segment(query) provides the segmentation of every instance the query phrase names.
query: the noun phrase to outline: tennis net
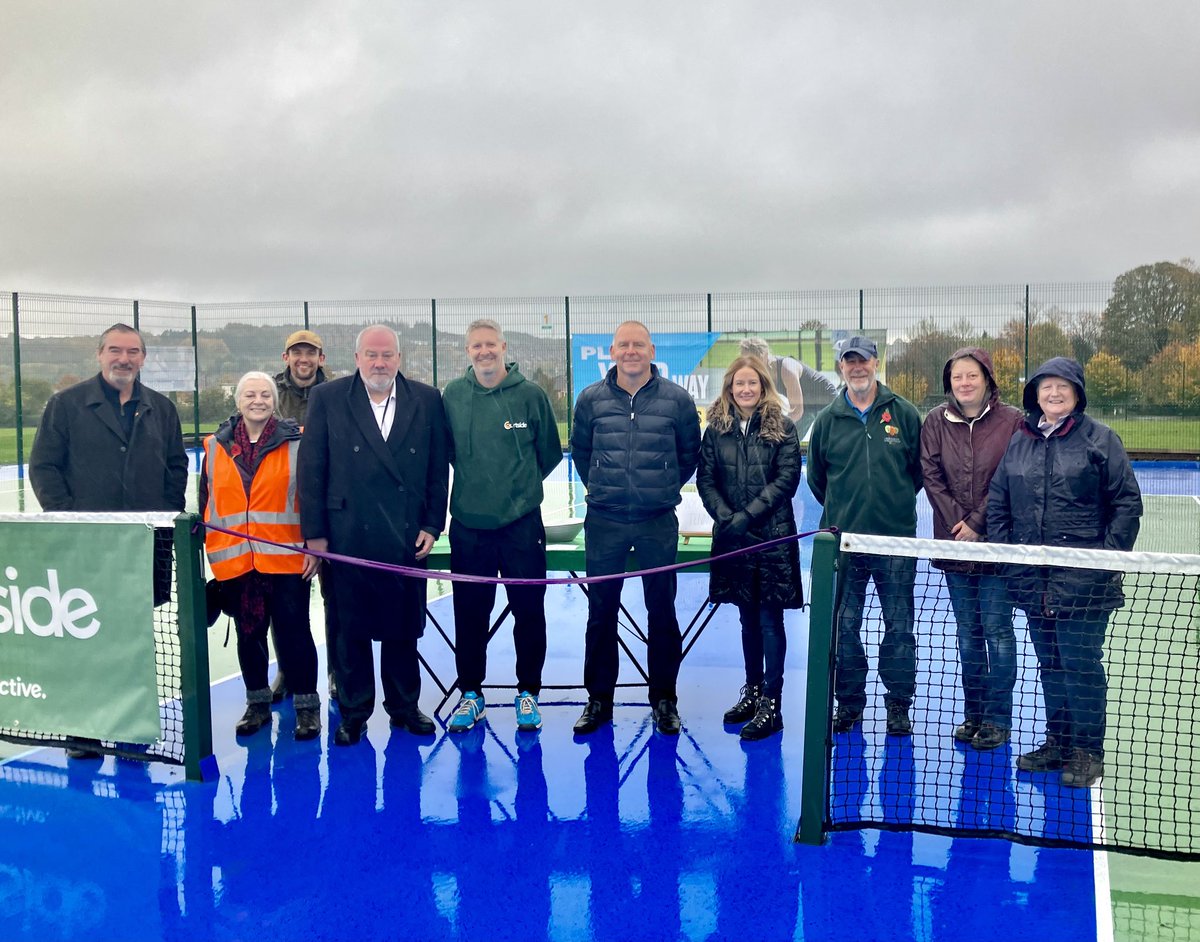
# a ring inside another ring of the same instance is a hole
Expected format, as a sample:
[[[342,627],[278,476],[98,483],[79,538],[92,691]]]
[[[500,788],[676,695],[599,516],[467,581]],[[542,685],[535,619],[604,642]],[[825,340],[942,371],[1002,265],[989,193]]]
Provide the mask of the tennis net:
[[[831,710],[824,744],[827,778],[824,831],[875,828],[1000,837],[1031,844],[1114,850],[1178,859],[1200,859],[1200,675],[1200,556],[964,543],[842,534],[836,560],[838,591],[830,608],[830,632],[837,626],[830,668],[842,715]],[[1007,666],[1003,628],[991,628],[992,643],[978,627],[962,638],[947,579],[955,580],[959,616],[980,611],[979,580],[962,576],[997,576],[1006,625],[1011,614],[1011,666]],[[860,722],[853,721],[855,656],[844,608],[854,602],[853,571],[873,574],[862,598],[861,642],[866,658],[866,703]],[[904,599],[911,583],[916,691],[903,638]],[[998,743],[981,740],[965,720],[996,725],[1011,719],[1011,737]],[[911,735],[890,726],[887,705],[910,696]],[[1006,672],[1012,681],[1012,710],[1003,702]],[[814,566],[814,592],[824,579]],[[964,659],[970,679],[964,695]],[[896,622],[889,630],[883,612]]]
[[[206,627],[199,537],[192,533],[195,518],[166,513],[0,513],[0,676],[0,739],[20,744],[77,747],[104,754],[187,765],[189,776],[199,772],[199,764],[211,756]]]

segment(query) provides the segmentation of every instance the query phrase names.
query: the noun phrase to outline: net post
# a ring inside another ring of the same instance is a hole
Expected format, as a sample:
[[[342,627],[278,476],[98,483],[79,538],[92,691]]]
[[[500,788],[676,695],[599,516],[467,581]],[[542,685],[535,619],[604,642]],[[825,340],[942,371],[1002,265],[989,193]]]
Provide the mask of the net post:
[[[174,535],[177,581],[179,633],[181,668],[181,701],[184,725],[184,763],[187,780],[195,781],[215,780],[218,773],[216,760],[213,754],[205,584],[202,559],[203,539],[196,515],[182,514],[176,519]]]
[[[836,592],[836,566],[839,542],[837,534],[819,533],[814,537],[807,659],[806,706],[802,763],[802,784],[801,813],[794,842],[815,845],[823,843],[829,780],[830,744],[830,720],[832,701],[832,646]]]

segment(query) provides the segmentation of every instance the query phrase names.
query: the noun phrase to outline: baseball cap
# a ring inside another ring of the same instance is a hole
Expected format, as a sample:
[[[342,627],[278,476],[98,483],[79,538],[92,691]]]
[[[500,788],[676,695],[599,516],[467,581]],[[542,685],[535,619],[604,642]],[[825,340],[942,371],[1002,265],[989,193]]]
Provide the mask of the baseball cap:
[[[868,337],[856,335],[843,342],[840,346],[837,355],[839,361],[843,359],[850,354],[855,354],[865,359],[877,358],[878,354],[876,343]]]
[[[289,350],[294,346],[298,344],[305,344],[310,345],[319,350],[323,350],[323,343],[320,337],[316,333],[309,330],[302,329],[294,332],[286,338],[284,350],[285,352]]]

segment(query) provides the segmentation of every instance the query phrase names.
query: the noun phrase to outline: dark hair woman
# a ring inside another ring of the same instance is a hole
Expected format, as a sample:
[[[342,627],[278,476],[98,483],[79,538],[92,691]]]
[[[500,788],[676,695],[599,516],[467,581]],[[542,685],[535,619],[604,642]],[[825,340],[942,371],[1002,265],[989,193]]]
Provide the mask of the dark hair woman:
[[[802,476],[799,446],[794,424],[784,414],[766,367],[756,356],[736,358],[725,373],[720,394],[707,411],[707,427],[703,436],[697,486],[705,507],[714,520],[713,551],[715,555],[797,533],[792,501]],[[710,598],[715,602],[734,602],[740,613],[745,679],[738,702],[723,715],[726,723],[744,723],[740,735],[747,740],[761,739],[783,729],[781,701],[786,651],[784,609],[802,606],[798,547],[794,541],[712,564],[710,575]]]

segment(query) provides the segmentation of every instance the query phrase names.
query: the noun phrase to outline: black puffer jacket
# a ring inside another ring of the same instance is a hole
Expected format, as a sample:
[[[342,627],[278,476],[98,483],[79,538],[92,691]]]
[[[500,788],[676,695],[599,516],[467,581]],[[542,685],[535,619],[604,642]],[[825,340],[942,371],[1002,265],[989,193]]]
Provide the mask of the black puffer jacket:
[[[587,387],[577,399],[571,442],[573,463],[587,490],[587,512],[626,522],[639,522],[659,516],[680,504],[680,490],[696,471],[700,441],[699,418],[693,401],[680,385],[660,377],[656,367],[651,367],[651,379],[632,397],[617,385],[615,366],[604,379]]]
[[[798,532],[792,504],[801,476],[800,452],[794,424],[782,414],[775,418],[784,425],[782,441],[768,441],[761,436],[761,409],[752,418],[744,435],[736,422],[723,434],[710,424],[704,433],[696,486],[706,509],[714,519],[713,555],[717,555]],[[792,542],[711,565],[709,597],[716,602],[767,602],[798,609],[803,603],[797,543]]]
[[[987,511],[989,542],[1130,551],[1134,546],[1143,510],[1139,487],[1120,439],[1110,428],[1083,413],[1086,403],[1083,370],[1074,360],[1059,357],[1049,361],[1037,370],[1024,388],[1024,402],[1028,413],[1024,424],[1014,436],[990,483]],[[1119,574],[1089,569],[1010,566],[1011,586],[1015,603],[1025,611],[1043,614],[1102,613],[1122,607],[1124,601]],[[1076,387],[1079,400],[1074,412],[1048,438],[1037,428],[1043,414],[1037,404],[1037,384],[1048,375],[1066,378]]]

